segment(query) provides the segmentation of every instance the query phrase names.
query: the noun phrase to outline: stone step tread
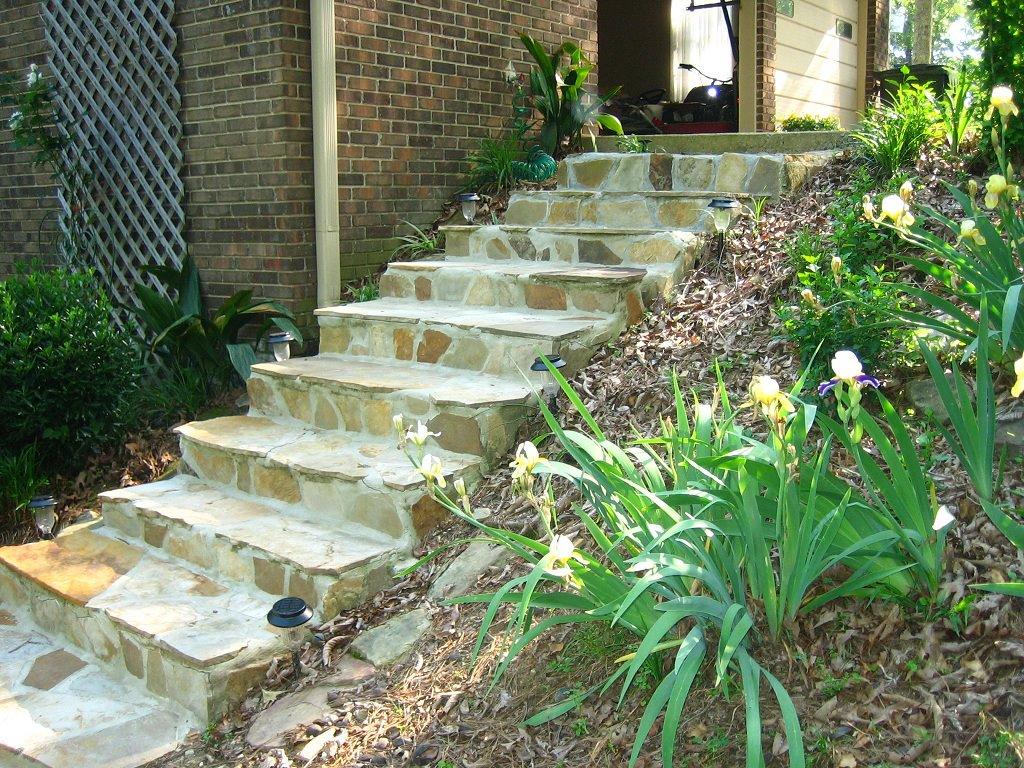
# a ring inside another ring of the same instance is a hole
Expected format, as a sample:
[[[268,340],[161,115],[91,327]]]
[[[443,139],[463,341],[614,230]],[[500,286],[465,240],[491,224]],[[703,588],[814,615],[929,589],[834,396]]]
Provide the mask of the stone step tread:
[[[146,515],[187,525],[199,535],[207,534],[262,551],[278,561],[286,561],[310,573],[341,574],[374,561],[381,561],[396,551],[395,542],[379,532],[354,523],[342,524],[293,509],[284,509],[260,503],[253,498],[230,494],[194,477],[182,475],[167,480],[104,493],[100,496],[105,501],[129,503]]]
[[[502,231],[516,233],[535,232],[543,234],[555,234],[596,236],[643,236],[670,233],[685,237],[696,237],[695,233],[687,229],[666,227],[662,226],[635,228],[611,227],[596,224],[590,225],[535,225],[493,224],[491,225],[444,225],[439,228],[441,232],[466,232],[471,234],[477,231],[486,233]]]
[[[450,270],[454,272],[475,272],[491,274],[499,274],[511,277],[524,277],[540,281],[545,280],[571,282],[626,284],[641,281],[648,270],[634,267],[580,266],[569,266],[557,263],[541,263],[525,260],[507,262],[459,260],[455,261],[439,260],[421,260],[406,262],[392,262],[389,266],[389,270],[409,272],[433,272],[441,270]]]
[[[3,754],[16,755],[30,764],[58,768],[132,768],[150,762],[175,749],[196,726],[190,714],[167,701],[159,699],[132,682],[110,675],[78,650],[52,638],[22,616],[0,604],[0,764],[6,765]]]
[[[184,437],[207,447],[261,458],[297,470],[353,482],[379,483],[398,491],[423,486],[423,479],[413,466],[408,456],[397,445],[397,440],[386,441],[359,433],[320,430],[297,423],[285,423],[260,416],[228,416],[179,426],[176,431]],[[440,457],[449,473],[458,474],[481,464],[480,457],[453,454],[431,446],[430,452]]]
[[[266,614],[270,602],[266,595],[239,583],[213,579],[177,561],[171,561],[127,541],[109,529],[92,527],[53,539],[14,547],[0,548],[0,563],[60,599],[105,615],[124,631],[154,643],[192,668],[205,668],[217,665],[233,666],[232,662],[245,663],[253,657],[268,658],[281,649],[281,639],[267,629]]]
[[[491,307],[474,307],[461,304],[386,298],[315,310],[319,317],[412,323],[427,323],[445,325],[505,335],[555,340],[571,337],[605,325],[609,318],[600,315],[576,312],[545,311],[542,315],[536,311]]]
[[[450,405],[471,407],[523,403],[531,397],[533,390],[524,382],[520,383],[494,375],[450,368],[434,364],[387,360],[374,360],[335,354],[323,353],[317,356],[253,365],[253,371],[276,378],[319,384],[334,388],[382,394],[409,393],[425,396],[438,405]]]
[[[623,190],[578,189],[558,188],[545,190],[518,192],[511,194],[510,201],[526,199],[527,200],[542,199],[546,197],[597,198],[620,198],[633,197],[706,200],[712,198],[722,197],[749,200],[755,197],[751,192],[728,192],[709,190],[655,190],[651,189]]]

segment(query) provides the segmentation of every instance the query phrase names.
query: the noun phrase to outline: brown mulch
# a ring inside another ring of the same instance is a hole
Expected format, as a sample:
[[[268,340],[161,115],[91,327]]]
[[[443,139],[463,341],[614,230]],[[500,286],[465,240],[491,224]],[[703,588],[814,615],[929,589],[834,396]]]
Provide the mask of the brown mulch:
[[[252,751],[243,743],[247,723],[275,697],[324,677],[358,631],[425,602],[428,586],[455,554],[434,560],[361,608],[343,614],[320,628],[327,642],[305,644],[301,682],[293,681],[287,659],[274,666],[264,686],[218,726],[157,765],[190,768],[201,765],[275,767],[307,764],[297,756],[302,746],[328,728],[338,729],[315,764],[401,766],[586,768],[625,765],[644,698],[635,694],[617,709],[614,694],[588,700],[562,718],[534,729],[521,726],[527,716],[607,675],[627,643],[614,633],[552,632],[526,650],[508,674],[491,688],[491,676],[505,646],[500,615],[476,665],[471,658],[482,611],[479,606],[432,606],[433,630],[410,658],[359,689],[339,693],[330,715],[294,733],[294,745],[281,751]],[[972,504],[963,472],[938,440],[931,472],[942,500],[959,507],[959,522],[949,537],[944,587],[953,611],[846,599],[801,620],[785,643],[760,642],[757,658],[786,684],[800,711],[810,766],[864,766],[975,766],[978,740],[1002,729],[1024,731],[1024,616],[1012,599],[972,592],[966,585],[1024,572],[1024,560]],[[751,375],[768,372],[786,385],[800,374],[800,360],[780,334],[773,310],[778,302],[795,300],[783,244],[800,226],[829,227],[824,211],[848,173],[850,160],[839,160],[798,197],[770,207],[757,224],[747,219],[732,236],[722,265],[707,254],[673,297],[659,304],[613,347],[604,348],[572,382],[609,438],[620,441],[656,432],[661,415],[673,413],[668,376],[674,370],[683,387],[707,398],[714,387],[716,359],[730,397],[743,399]],[[704,676],[683,713],[677,766],[735,766],[743,764],[744,718],[742,695],[721,696]],[[493,513],[488,522],[523,531],[535,529],[535,515],[512,492],[508,469],[498,469],[475,491],[474,506]],[[947,211],[950,203],[936,181],[951,176],[950,166],[938,156],[922,161],[920,197]],[[766,691],[762,703],[769,766],[787,765],[777,710]],[[485,573],[476,586],[485,593],[522,572],[515,562]],[[468,534],[464,526],[453,525],[433,535],[420,554]],[[660,767],[659,740],[651,736],[638,764],[644,768]],[[1003,484],[1008,494],[1024,487],[1020,462],[1009,464]],[[536,419],[522,427],[523,440],[545,433]],[[568,493],[561,503],[566,534],[573,535]],[[579,418],[566,412],[562,424],[579,428]]]

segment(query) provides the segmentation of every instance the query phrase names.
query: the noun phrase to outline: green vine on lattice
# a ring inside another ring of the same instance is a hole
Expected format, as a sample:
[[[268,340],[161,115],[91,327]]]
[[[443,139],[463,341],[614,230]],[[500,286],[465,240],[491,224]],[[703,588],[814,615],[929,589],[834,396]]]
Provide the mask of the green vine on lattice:
[[[32,166],[47,168],[58,189],[58,195],[64,205],[64,215],[59,219],[56,252],[67,266],[74,269],[86,268],[92,263],[91,254],[96,241],[91,210],[85,193],[92,177],[82,164],[66,134],[60,127],[60,118],[55,107],[56,87],[36,64],[32,64],[24,78],[0,74],[0,105],[14,108],[6,123],[13,136],[12,148],[16,150],[33,150]]]

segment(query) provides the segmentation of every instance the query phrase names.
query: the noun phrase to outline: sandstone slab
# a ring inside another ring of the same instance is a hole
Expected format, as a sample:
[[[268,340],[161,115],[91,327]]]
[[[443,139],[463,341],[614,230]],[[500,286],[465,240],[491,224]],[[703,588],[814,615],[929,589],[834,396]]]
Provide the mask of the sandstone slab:
[[[507,560],[509,556],[505,549],[497,545],[478,541],[470,544],[456,559],[452,561],[431,586],[428,592],[428,597],[435,600],[441,600],[457,597],[472,591],[478,578],[489,568]]]
[[[351,645],[351,653],[378,667],[384,667],[394,664],[410,652],[429,629],[431,624],[430,614],[426,608],[419,608],[389,620],[385,623],[364,632],[355,639]]]

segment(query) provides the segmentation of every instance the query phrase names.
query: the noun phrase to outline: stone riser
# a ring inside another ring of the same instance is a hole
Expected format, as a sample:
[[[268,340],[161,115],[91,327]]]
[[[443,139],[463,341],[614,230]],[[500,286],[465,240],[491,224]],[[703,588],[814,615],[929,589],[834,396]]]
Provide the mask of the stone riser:
[[[505,224],[521,226],[564,226],[622,228],[664,228],[702,232],[709,230],[710,220],[707,207],[712,196],[668,196],[661,194],[613,194],[597,193],[590,195],[552,192],[513,195],[506,213]]]
[[[44,589],[33,581],[9,570],[0,568],[0,600],[27,608],[33,621],[52,635],[59,636],[92,656],[103,666],[117,675],[128,674],[138,679],[154,694],[175,701],[198,716],[201,722],[210,722],[240,703],[250,687],[262,678],[273,655],[268,654],[266,659],[252,660],[244,666],[217,665],[200,669],[190,666],[151,638],[141,636],[113,620],[101,610],[73,603]]]
[[[612,280],[587,282],[560,282],[537,275],[506,274],[499,271],[485,272],[474,269],[459,269],[457,263],[443,268],[433,269],[397,268],[393,265],[380,281],[380,296],[425,301],[436,300],[461,303],[467,306],[519,308],[524,307],[541,311],[549,310],[609,314],[625,311],[635,321],[642,309],[642,301],[638,285],[616,285]]]
[[[317,615],[327,619],[341,611],[360,604],[391,582],[390,562],[369,563],[341,574],[312,573],[295,564],[274,557],[265,552],[195,528],[182,521],[162,516],[128,502],[106,501],[103,505],[103,517],[106,524],[169,555],[238,582],[255,585],[258,589],[274,597],[290,595],[301,597],[317,610]]]
[[[512,262],[516,260],[586,266],[636,267],[648,270],[640,286],[644,298],[665,295],[692,265],[703,241],[691,233],[665,231],[646,234],[629,234],[568,232],[498,226],[446,230],[446,257],[456,261],[460,259],[479,261]]]
[[[616,336],[627,324],[612,317],[604,327],[594,327],[590,333],[559,339],[507,335],[483,329],[469,329],[432,322],[428,324],[382,319],[335,318],[320,316],[320,350],[326,353],[433,364],[496,375],[517,376],[527,371],[537,355],[561,355],[573,370],[577,370],[589,360],[597,346]]]
[[[303,468],[289,466],[269,456],[260,457],[197,443],[182,435],[181,439],[182,459],[190,471],[202,480],[285,504],[301,505],[304,509],[337,523],[352,522],[393,538],[397,549],[409,549],[430,529],[440,511],[422,484],[407,488],[386,487],[379,477],[368,476],[360,480],[327,475]],[[471,485],[479,476],[479,468],[471,467],[458,472]]]
[[[568,157],[559,167],[557,181],[560,189],[618,192],[665,191],[703,191],[760,196],[777,196],[787,188],[785,156],[727,153],[719,156],[703,155],[672,155],[657,153],[628,154],[610,153],[587,153]]]
[[[348,390],[322,383],[266,376],[255,371],[247,383],[253,415],[290,418],[324,430],[342,430],[385,438],[394,435],[393,417],[400,414],[409,426],[420,420],[440,435],[435,442],[442,448],[456,453],[479,456],[486,461],[509,450],[515,438],[515,427],[533,407],[524,403],[499,406],[471,407],[437,403],[422,392],[375,392],[354,389]]]

